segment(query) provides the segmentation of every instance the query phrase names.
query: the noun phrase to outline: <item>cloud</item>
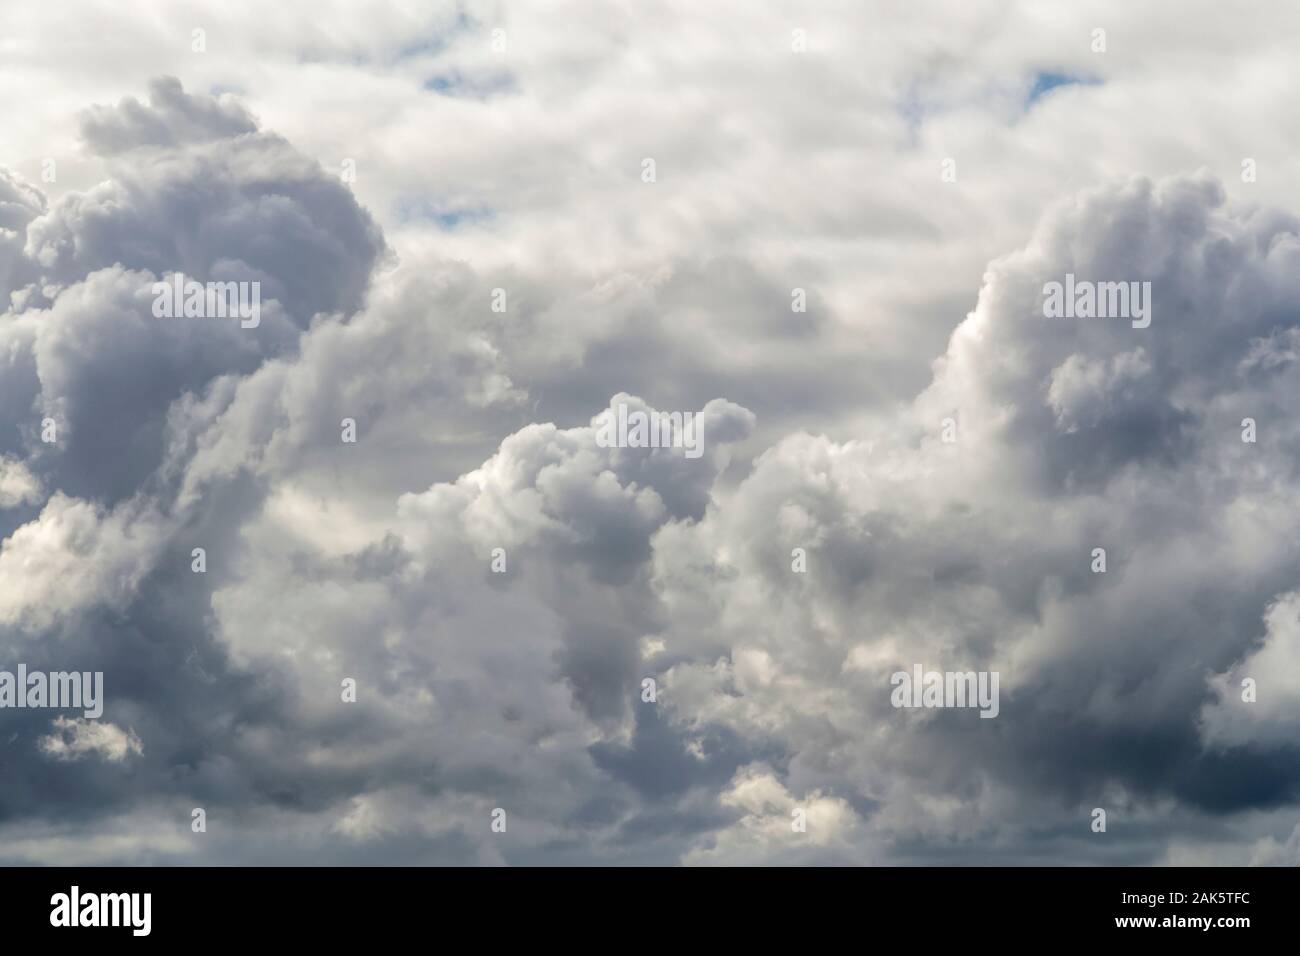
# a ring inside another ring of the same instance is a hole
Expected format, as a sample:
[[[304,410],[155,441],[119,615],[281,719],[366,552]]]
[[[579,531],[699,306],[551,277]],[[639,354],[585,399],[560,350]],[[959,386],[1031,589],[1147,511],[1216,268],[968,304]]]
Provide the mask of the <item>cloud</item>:
[[[41,193],[10,170],[0,167],[0,294],[0,304],[7,304],[11,294],[31,280],[28,265],[23,254],[27,225],[46,211],[46,199]]]
[[[1298,785],[1286,648],[1300,561],[1295,540],[1297,219],[1275,206],[1294,152],[1271,118],[1286,98],[1263,83],[1247,103],[1199,79],[1207,63],[1249,52],[1265,68],[1291,52],[1258,24],[1180,47],[1199,67],[1126,55],[1153,35],[1114,8],[1127,40],[1105,59],[1087,53],[1088,21],[1057,11],[1016,32],[975,3],[956,32],[921,12],[897,14],[892,34],[809,10],[810,55],[792,60],[786,13],[691,12],[689,39],[638,12],[607,11],[560,36],[523,7],[502,12],[513,53],[496,57],[478,20],[416,15],[341,32],[290,29],[303,10],[256,30],[226,10],[223,57],[179,59],[147,94],[83,112],[57,102],[44,125],[19,117],[7,134],[30,177],[61,136],[85,150],[40,191],[14,172],[0,175],[0,547],[0,642],[38,666],[104,670],[109,724],[8,714],[0,810],[8,859],[62,859],[79,839],[103,862],[579,863],[1161,862],[1230,847],[1236,860],[1287,861]],[[152,316],[152,282],[180,271],[199,280],[260,281],[265,314],[260,328]],[[891,708],[889,673],[912,666],[1001,672],[1000,716]],[[1042,287],[1065,278],[1151,282],[1154,321],[1045,319]],[[597,429],[616,406],[700,414],[705,453],[600,446]],[[71,69],[60,96],[144,82],[112,36],[93,67]],[[1249,204],[1235,181],[1243,142],[1272,163]],[[1037,76],[1088,76],[1104,81],[1051,94],[1022,109]],[[176,840],[195,805],[223,823],[204,839]],[[1088,811],[1105,805],[1123,842],[1090,840]],[[481,210],[456,224],[401,214],[412,208]],[[1237,703],[1246,674],[1263,674],[1257,704]],[[939,181],[938,160],[955,153],[958,183]],[[495,807],[509,811],[508,835],[487,827]],[[655,184],[637,177],[644,156],[658,160]]]
[[[158,516],[140,512],[139,507],[125,506],[107,514],[90,503],[57,493],[47,503],[36,520],[23,525],[5,540],[0,555],[0,624],[21,626],[37,632],[48,628],[56,621],[94,606],[123,607],[154,563],[162,535],[162,521]]]
[[[1261,642],[1244,645],[1244,657],[1225,672],[1214,676],[1209,682],[1215,696],[1202,709],[1202,733],[1210,745],[1287,751],[1293,748],[1300,725],[1300,662],[1297,658],[1296,638],[1300,628],[1300,592],[1290,591],[1279,596],[1264,612],[1264,634]],[[1246,680],[1253,681],[1253,692],[1247,700]]]
[[[108,156],[144,146],[167,147],[231,138],[257,132],[256,123],[244,107],[228,95],[220,98],[197,96],[185,93],[179,80],[174,77],[158,77],[149,82],[149,105],[143,105],[133,97],[124,98],[116,107],[95,106],[88,110],[83,121],[83,135],[88,146],[101,155]]]
[[[692,865],[857,864],[865,862],[862,848],[852,831],[859,826],[857,816],[846,801],[814,791],[799,799],[789,793],[769,767],[751,765],[738,773],[721,799],[723,805],[740,810],[743,814],[738,821],[716,835],[714,845],[692,851],[684,861]]]
[[[41,490],[39,482],[23,462],[19,460],[0,458],[0,508],[9,508],[16,505],[32,503],[40,499]]]
[[[344,184],[275,135],[260,131],[242,109],[228,101],[187,95],[173,78],[155,81],[149,109],[132,100],[91,112],[84,121],[81,134],[87,148],[106,158],[112,179],[83,192],[68,192],[28,225],[25,255],[39,266],[44,284],[64,285],[113,266],[148,271],[158,277],[175,270],[202,281],[260,281],[264,299],[275,299],[301,328],[317,313],[354,312],[359,306],[375,265],[386,252],[380,232],[369,215],[357,205]],[[142,123],[160,132],[155,136],[135,128]]]
[[[1296,579],[1296,555],[1278,475],[1293,473],[1296,432],[1284,409],[1294,386],[1284,374],[1239,376],[1239,364],[1289,316],[1272,305],[1290,295],[1292,227],[1222,210],[1222,193],[1208,180],[1189,179],[1098,188],[1050,214],[1025,248],[991,264],[977,307],[955,333],[930,385],[894,429],[857,443],[794,434],[762,454],[732,494],[718,498],[700,523],[663,529],[655,543],[655,589],[674,615],[665,633],[668,705],[675,718],[692,726],[721,723],[746,740],[774,745],[787,755],[789,786],[859,794],[871,819],[900,838],[1019,839],[1026,819],[1054,828],[1111,799],[1128,807],[1173,798],[1189,815],[1291,800],[1297,783],[1287,744],[1251,735],[1252,749],[1206,752],[1197,725],[1207,693],[1203,670],[1168,667],[1169,660],[1205,661],[1222,668],[1255,641],[1257,615]],[[915,663],[931,668],[998,670],[1003,679],[1003,716],[997,730],[949,715],[915,715],[886,706],[889,672]],[[1069,271],[1106,278],[1121,275],[1153,282],[1157,318],[1147,336],[1121,320],[1050,320],[1041,315],[1043,281]],[[1237,419],[1247,413],[1270,421],[1266,444],[1243,444]],[[1107,574],[1090,573],[1092,548],[1109,549]],[[808,575],[791,573],[791,552],[808,550]],[[957,442],[940,441],[942,419],[957,420]]]
[[[81,718],[73,719],[58,717],[52,722],[56,732],[40,739],[41,750],[55,760],[75,761],[91,755],[97,755],[110,762],[120,763],[132,755],[140,755],[143,751],[141,742],[131,730],[124,730],[111,723],[100,721],[91,722]]]

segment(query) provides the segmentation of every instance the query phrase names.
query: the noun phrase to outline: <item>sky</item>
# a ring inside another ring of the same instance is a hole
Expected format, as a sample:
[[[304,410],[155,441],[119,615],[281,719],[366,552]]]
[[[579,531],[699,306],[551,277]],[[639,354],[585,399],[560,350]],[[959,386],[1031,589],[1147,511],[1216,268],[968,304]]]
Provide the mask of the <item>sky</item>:
[[[0,671],[103,673],[103,710],[0,707],[0,864],[807,865],[1297,865],[1300,861],[1300,250],[1300,127],[1292,83],[1300,9],[1274,3],[1145,2],[499,3],[16,3],[0,15]],[[259,320],[160,314],[155,283],[180,275],[201,283],[257,283]],[[914,672],[998,674],[998,708],[898,706],[895,677]],[[1129,282],[1148,315],[1048,315],[1047,287]],[[604,439],[627,413],[694,417],[698,449]]]

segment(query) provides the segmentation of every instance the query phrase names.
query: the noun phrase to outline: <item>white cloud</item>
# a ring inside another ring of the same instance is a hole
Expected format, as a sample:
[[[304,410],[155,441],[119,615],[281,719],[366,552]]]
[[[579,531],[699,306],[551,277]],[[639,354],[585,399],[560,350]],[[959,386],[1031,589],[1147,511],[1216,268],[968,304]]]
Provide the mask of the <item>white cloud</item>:
[[[73,761],[96,755],[107,761],[119,763],[131,756],[140,756],[143,752],[143,747],[138,737],[129,729],[125,730],[107,721],[59,717],[52,722],[55,732],[42,738],[39,743],[41,750],[55,760]]]
[[[120,608],[133,595],[135,587],[151,568],[161,542],[162,520],[132,502],[107,513],[91,503],[56,493],[47,503],[38,518],[20,527],[0,545],[0,624],[21,626],[36,631],[47,628],[57,621],[99,604]]]
[[[23,461],[0,457],[0,508],[7,508],[39,501],[41,496],[41,488],[39,480],[32,473]]]

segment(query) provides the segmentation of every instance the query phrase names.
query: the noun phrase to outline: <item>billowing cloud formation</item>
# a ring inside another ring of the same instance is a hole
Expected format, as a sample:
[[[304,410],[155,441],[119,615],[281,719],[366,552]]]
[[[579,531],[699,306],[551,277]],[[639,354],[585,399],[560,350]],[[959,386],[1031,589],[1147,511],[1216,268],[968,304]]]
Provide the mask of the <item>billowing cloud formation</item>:
[[[106,183],[51,200],[7,172],[0,181],[0,274],[11,304],[0,320],[0,647],[32,668],[105,671],[104,721],[7,711],[0,813],[9,860],[62,859],[69,836],[31,828],[32,817],[77,819],[97,859],[122,862],[608,862],[1173,861],[1225,846],[1242,862],[1293,862],[1298,763],[1290,640],[1300,568],[1294,511],[1300,226],[1286,214],[1231,205],[1214,177],[1134,178],[1085,191],[1051,208],[1022,248],[989,264],[974,310],[956,327],[927,387],[849,438],[842,431],[854,388],[797,359],[799,341],[830,335],[818,316],[792,328],[789,286],[747,255],[696,264],[661,262],[549,290],[527,269],[504,278],[418,250],[395,263],[377,226],[336,177],[260,126],[231,98],[193,95],[162,79],[148,97],[87,112],[82,137],[110,172]],[[151,284],[176,271],[200,280],[261,281],[265,315],[257,330],[226,320],[154,317]],[[1001,673],[1000,714],[891,707],[890,673],[913,667]],[[1045,318],[1042,287],[1065,279],[1150,282],[1153,320]],[[605,447],[597,435],[617,408],[699,414],[703,449]],[[212,831],[180,841],[193,807],[205,807]],[[1109,809],[1112,841],[1087,829],[1096,806]],[[779,408],[788,390],[806,421],[784,422]],[[496,287],[508,287],[516,306],[491,310]],[[504,835],[488,827],[494,807],[509,815]],[[569,417],[539,421],[539,402]]]
[[[929,387],[893,433],[845,444],[807,435],[792,435],[761,456],[734,494],[697,524],[664,532],[656,549],[656,580],[681,621],[665,645],[699,660],[673,665],[668,696],[693,725],[721,722],[754,741],[777,742],[801,791],[830,788],[871,800],[870,819],[897,840],[965,837],[974,855],[1028,827],[1065,830],[1095,806],[1124,807],[1127,815],[1168,800],[1191,815],[1290,802],[1298,785],[1291,743],[1278,733],[1260,733],[1293,696],[1286,667],[1264,665],[1292,602],[1272,603],[1294,586],[1298,557],[1290,514],[1297,431],[1288,413],[1296,387],[1276,346],[1296,323],[1295,223],[1281,218],[1224,214],[1222,193],[1212,181],[1194,178],[1102,188],[1050,213],[1026,249],[991,264],[976,310],[958,327]],[[997,670],[1002,675],[1002,716],[989,722],[892,712],[884,692],[890,672],[917,664],[944,670]],[[1043,286],[1067,273],[1100,280],[1122,277],[1152,282],[1156,319],[1145,331],[1122,319],[1050,319],[1043,316]],[[1198,730],[1201,709],[1213,700],[1208,677],[1250,654],[1268,607],[1272,641],[1247,665],[1274,704],[1256,706],[1225,694],[1214,716],[1248,730],[1234,741],[1254,749],[1206,749]],[[795,585],[787,558],[795,546],[809,549],[810,572]],[[1241,418],[1262,422],[1265,438],[1243,443]],[[1095,547],[1108,553],[1106,573],[1093,573]],[[955,442],[942,441],[944,419],[952,420]]]

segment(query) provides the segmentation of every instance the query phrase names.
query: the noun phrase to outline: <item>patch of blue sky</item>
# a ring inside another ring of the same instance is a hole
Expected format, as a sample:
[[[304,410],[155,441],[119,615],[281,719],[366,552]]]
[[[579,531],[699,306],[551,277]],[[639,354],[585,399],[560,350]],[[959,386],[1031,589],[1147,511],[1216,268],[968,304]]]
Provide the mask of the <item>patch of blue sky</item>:
[[[515,92],[517,88],[514,77],[509,74],[503,73],[471,77],[455,71],[429,76],[422,84],[423,88],[443,96],[478,99],[487,99],[494,96]]]
[[[397,220],[403,224],[432,223],[447,231],[454,230],[462,226],[482,224],[493,219],[495,215],[494,211],[486,207],[449,204],[417,197],[402,197],[395,201],[395,212]]]
[[[1087,86],[1100,84],[1101,80],[1094,77],[1075,75],[1059,72],[1043,71],[1035,74],[1025,104],[1026,111],[1031,108],[1039,100],[1053,90],[1066,86],[1077,85]]]
[[[419,37],[402,46],[397,52],[397,59],[399,60],[437,55],[445,51],[456,38],[482,29],[482,24],[461,10],[444,33],[434,36]]]

